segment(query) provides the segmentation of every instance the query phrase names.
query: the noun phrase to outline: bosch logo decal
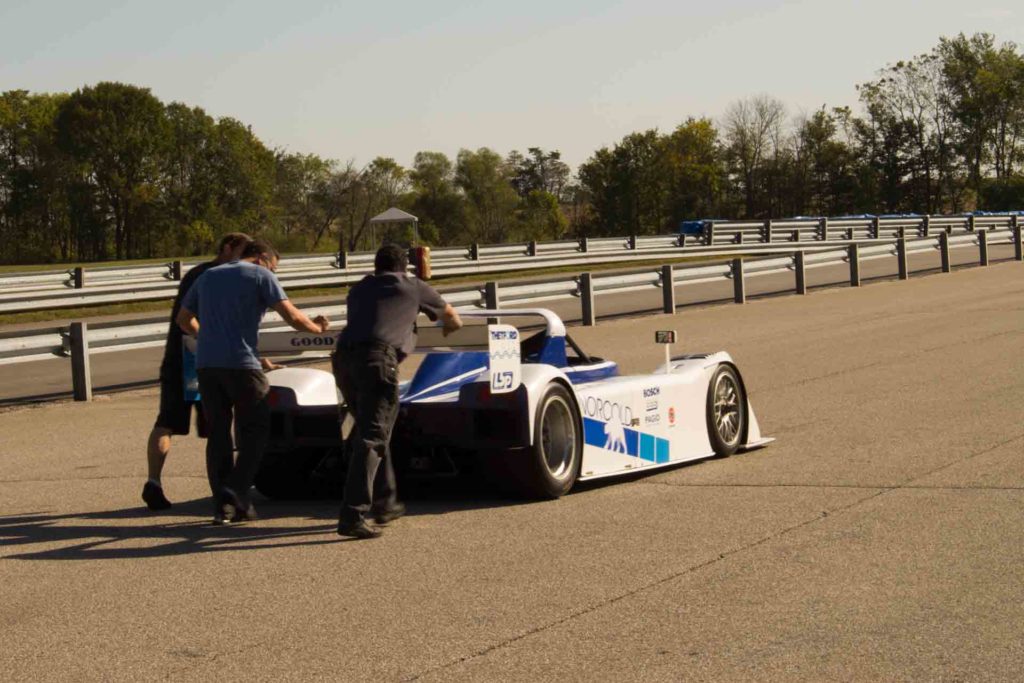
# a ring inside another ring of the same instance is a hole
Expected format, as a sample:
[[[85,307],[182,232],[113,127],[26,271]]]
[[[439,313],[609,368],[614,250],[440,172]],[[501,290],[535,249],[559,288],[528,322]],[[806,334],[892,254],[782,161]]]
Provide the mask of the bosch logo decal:
[[[660,395],[660,387],[652,387],[643,389],[643,395],[645,399],[651,398]]]

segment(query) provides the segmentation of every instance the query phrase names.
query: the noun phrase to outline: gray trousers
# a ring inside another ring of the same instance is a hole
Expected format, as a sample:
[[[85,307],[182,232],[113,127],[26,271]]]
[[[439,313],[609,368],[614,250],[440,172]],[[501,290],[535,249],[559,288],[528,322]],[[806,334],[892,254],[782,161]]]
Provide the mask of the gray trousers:
[[[332,366],[337,384],[355,421],[355,427],[350,437],[354,440],[354,448],[348,467],[339,520],[344,523],[357,523],[372,509],[386,510],[394,506],[397,500],[396,483],[390,448],[390,442],[398,411],[398,363],[395,349],[382,342],[349,346],[340,345],[332,359]]]
[[[219,499],[223,488],[228,487],[247,502],[250,489],[266,448],[270,424],[270,409],[267,399],[269,387],[265,374],[261,370],[226,368],[200,368],[198,374],[202,404],[207,420],[209,433],[206,450],[207,474],[215,500]],[[238,448],[237,462],[233,460],[232,420],[234,424]]]

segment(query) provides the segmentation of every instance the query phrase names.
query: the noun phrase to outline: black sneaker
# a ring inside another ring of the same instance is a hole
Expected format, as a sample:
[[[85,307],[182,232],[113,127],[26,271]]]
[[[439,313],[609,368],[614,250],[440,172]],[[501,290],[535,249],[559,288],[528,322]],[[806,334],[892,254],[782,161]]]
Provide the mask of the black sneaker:
[[[406,506],[400,502],[396,502],[393,506],[386,508],[375,509],[371,511],[374,521],[379,525],[384,526],[393,521],[398,519],[406,514]]]
[[[256,509],[250,501],[243,500],[230,489],[225,487],[222,492],[221,501],[221,508],[225,517],[233,524],[248,521],[253,521],[257,519]]]
[[[171,502],[166,498],[163,492],[162,487],[151,481],[147,481],[144,485],[141,496],[148,508],[153,511],[159,511],[167,509],[172,506]]]
[[[337,529],[337,535],[351,537],[358,539],[370,539],[377,538],[382,535],[381,530],[370,527],[363,520],[356,522],[339,522]]]

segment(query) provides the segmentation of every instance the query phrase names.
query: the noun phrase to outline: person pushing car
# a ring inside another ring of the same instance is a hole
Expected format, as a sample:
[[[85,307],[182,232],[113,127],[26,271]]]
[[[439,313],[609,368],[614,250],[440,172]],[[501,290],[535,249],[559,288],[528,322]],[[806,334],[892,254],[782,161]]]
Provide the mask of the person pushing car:
[[[182,278],[173,304],[164,355],[159,372],[160,390],[158,415],[147,441],[148,478],[142,490],[142,497],[149,509],[156,511],[164,510],[172,506],[163,491],[161,476],[166,459],[170,451],[172,435],[188,435],[193,406],[197,407],[197,431],[202,438],[206,432],[201,409],[196,401],[188,401],[184,392],[182,332],[176,321],[183,299],[199,277],[208,269],[238,258],[244,249],[252,240],[248,235],[238,232],[233,232],[223,236],[218,245],[215,259],[192,267]]]
[[[390,445],[391,435],[399,412],[398,365],[415,347],[416,316],[422,312],[433,321],[441,319],[445,336],[463,326],[459,314],[430,285],[406,273],[408,262],[405,250],[395,244],[385,244],[375,254],[375,273],[367,276],[350,289],[347,298],[347,324],[340,334],[332,361],[332,367],[337,385],[355,421],[353,433],[354,449],[348,465],[337,531],[339,535],[362,539],[377,538],[382,531],[365,523],[368,513],[381,527],[402,516],[406,507],[398,501]]]
[[[257,239],[245,248],[240,259],[212,268],[202,275],[183,300],[176,321],[186,334],[198,335],[196,361],[202,402],[209,430],[206,452],[207,472],[215,505],[214,524],[223,523],[226,519],[237,522],[255,518],[255,511],[249,497],[249,491],[266,447],[269,432],[270,408],[267,400],[269,385],[256,352],[259,325],[266,310],[271,307],[295,330],[321,333],[329,327],[328,320],[321,315],[311,320],[291,303],[274,274],[280,257],[270,244]],[[238,445],[238,462],[232,462],[232,417],[234,421]]]

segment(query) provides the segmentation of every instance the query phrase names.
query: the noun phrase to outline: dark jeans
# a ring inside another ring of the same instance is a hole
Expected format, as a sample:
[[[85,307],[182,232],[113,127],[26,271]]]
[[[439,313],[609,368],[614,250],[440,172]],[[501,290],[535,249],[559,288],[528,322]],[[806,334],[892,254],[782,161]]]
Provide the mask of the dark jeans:
[[[331,359],[336,382],[355,421],[355,426],[350,438],[354,439],[354,449],[349,463],[339,519],[346,524],[360,521],[372,509],[390,509],[397,501],[395,477],[390,449],[390,440],[398,412],[398,362],[395,348],[382,343],[341,345]]]
[[[269,434],[270,410],[267,398],[269,387],[266,377],[261,370],[227,368],[200,368],[198,375],[203,408],[207,418],[209,433],[206,451],[208,480],[216,501],[224,487],[228,487],[244,501],[248,502],[248,493],[265,451]],[[238,449],[237,463],[232,460],[232,416],[234,420]]]

